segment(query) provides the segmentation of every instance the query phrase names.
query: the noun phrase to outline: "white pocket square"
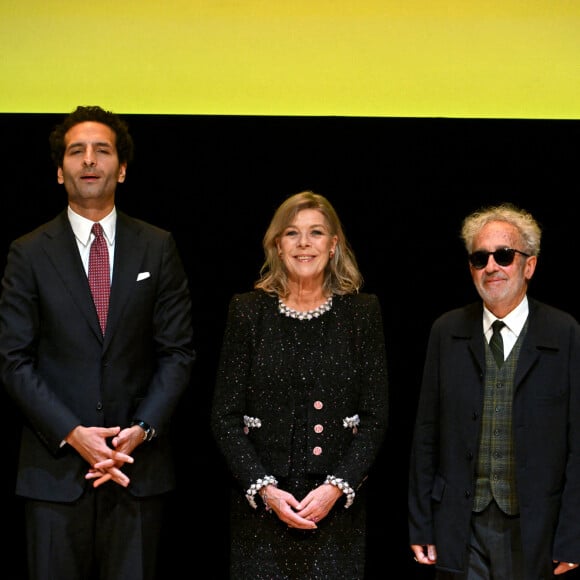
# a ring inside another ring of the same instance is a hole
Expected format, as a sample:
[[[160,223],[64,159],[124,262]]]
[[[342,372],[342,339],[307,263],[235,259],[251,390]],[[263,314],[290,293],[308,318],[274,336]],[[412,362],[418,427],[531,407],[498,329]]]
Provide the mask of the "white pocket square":
[[[150,272],[140,272],[137,276],[137,281],[140,281],[148,278],[151,276]]]

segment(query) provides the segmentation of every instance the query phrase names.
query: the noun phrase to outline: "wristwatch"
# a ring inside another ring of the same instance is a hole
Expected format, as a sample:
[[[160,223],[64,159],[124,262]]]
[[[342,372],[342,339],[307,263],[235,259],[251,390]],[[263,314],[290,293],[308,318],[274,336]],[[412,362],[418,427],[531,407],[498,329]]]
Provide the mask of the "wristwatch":
[[[143,441],[150,441],[154,438],[156,434],[156,430],[151,426],[147,423],[141,420],[136,419],[131,422],[131,427],[136,425],[142,428],[144,432]]]

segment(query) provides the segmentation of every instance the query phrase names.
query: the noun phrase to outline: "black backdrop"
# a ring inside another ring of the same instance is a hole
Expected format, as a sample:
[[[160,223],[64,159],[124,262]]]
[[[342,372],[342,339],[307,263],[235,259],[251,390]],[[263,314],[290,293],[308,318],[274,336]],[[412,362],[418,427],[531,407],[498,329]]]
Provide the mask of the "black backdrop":
[[[437,314],[476,298],[459,234],[462,217],[482,205],[510,200],[530,210],[544,227],[543,247],[530,294],[580,316],[576,287],[577,217],[580,121],[535,120],[290,117],[168,116],[126,115],[136,146],[136,156],[116,197],[119,209],[173,231],[189,274],[194,303],[197,360],[192,382],[173,423],[180,485],[172,501],[163,557],[168,569],[213,569],[212,578],[227,578],[227,473],[210,437],[208,423],[211,394],[228,301],[233,293],[250,289],[262,263],[261,239],[274,210],[286,196],[307,188],[326,195],[336,207],[365,277],[365,290],[380,296],[389,358],[391,414],[389,436],[368,482],[372,507],[370,516],[368,578],[431,578],[432,570],[417,572],[408,547],[406,521],[407,460],[425,347],[430,326]],[[54,216],[67,201],[49,157],[48,134],[65,114],[0,114],[0,166],[3,180],[0,219],[0,271],[10,240]],[[26,579],[21,505],[13,494],[19,419],[10,401],[1,394],[4,456],[0,496],[5,532],[1,550],[4,570],[16,569],[14,580]]]

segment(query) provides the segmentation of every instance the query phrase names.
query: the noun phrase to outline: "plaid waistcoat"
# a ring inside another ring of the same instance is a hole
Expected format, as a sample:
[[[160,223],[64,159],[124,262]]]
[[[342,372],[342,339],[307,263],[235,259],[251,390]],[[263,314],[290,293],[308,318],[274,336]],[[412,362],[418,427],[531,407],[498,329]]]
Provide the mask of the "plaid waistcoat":
[[[478,512],[483,511],[493,498],[503,512],[509,515],[518,515],[519,506],[515,474],[515,448],[513,434],[512,407],[513,401],[515,372],[522,342],[527,330],[527,320],[512,350],[502,366],[498,368],[490,348],[486,341],[486,367],[483,400],[483,410],[478,457],[476,465],[476,481],[473,511]]]

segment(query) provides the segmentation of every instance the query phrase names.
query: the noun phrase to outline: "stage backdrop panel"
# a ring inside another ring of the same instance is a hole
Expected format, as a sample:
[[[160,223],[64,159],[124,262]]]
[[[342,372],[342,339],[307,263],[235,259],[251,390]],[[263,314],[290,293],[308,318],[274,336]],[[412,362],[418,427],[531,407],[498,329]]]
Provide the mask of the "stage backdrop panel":
[[[356,116],[385,117],[452,117],[580,119],[580,3],[568,0],[421,0],[409,1],[363,0],[224,1],[210,0],[108,0],[86,4],[71,1],[6,0],[0,3],[0,112],[68,112],[79,104],[99,104],[121,113],[158,114]]]

